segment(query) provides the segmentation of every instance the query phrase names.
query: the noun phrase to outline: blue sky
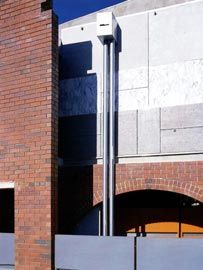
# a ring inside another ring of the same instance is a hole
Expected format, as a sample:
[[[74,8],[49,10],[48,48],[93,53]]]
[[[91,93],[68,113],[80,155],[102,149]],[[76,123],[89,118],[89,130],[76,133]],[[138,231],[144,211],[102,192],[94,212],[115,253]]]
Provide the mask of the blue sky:
[[[112,5],[125,1],[126,0],[53,0],[54,5],[54,9],[56,13],[59,17],[59,23],[62,23],[73,19],[93,12]]]

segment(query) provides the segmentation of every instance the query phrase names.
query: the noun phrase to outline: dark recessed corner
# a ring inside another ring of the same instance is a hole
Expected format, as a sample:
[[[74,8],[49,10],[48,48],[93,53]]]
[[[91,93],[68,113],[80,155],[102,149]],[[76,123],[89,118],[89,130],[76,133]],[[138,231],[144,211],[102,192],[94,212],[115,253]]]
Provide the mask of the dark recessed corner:
[[[47,0],[41,3],[41,12],[42,12],[52,9],[52,0]]]

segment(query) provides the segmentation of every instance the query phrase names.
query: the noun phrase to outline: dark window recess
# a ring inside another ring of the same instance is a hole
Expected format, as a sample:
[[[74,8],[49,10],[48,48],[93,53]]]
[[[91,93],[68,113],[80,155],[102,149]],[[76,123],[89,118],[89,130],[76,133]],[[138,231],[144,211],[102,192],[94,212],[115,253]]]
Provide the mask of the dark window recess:
[[[14,233],[14,189],[1,189],[0,192],[0,233]]]
[[[46,0],[45,2],[41,3],[41,12],[42,12],[52,9],[52,0]]]

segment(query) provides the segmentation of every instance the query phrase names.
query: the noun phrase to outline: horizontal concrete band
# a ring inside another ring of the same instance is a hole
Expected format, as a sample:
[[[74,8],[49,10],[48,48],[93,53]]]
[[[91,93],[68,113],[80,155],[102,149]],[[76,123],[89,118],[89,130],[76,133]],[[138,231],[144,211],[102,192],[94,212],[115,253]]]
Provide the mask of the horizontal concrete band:
[[[196,104],[192,105],[178,106],[145,110],[140,110],[123,112],[116,114],[116,154],[120,162],[124,160],[129,163],[131,159],[138,162],[147,159],[148,156],[153,160],[162,161],[167,160],[201,160],[203,152],[203,104]],[[60,118],[59,149],[59,157],[69,162],[88,162],[97,163],[102,156],[102,114],[91,114]]]
[[[1,182],[1,179],[0,182],[0,189],[13,189],[14,187],[14,182]]]

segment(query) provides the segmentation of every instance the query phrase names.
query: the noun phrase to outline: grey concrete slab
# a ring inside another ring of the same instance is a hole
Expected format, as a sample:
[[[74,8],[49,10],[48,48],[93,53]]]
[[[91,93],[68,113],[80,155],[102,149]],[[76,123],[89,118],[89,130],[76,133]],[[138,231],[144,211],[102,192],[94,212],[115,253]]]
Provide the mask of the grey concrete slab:
[[[194,60],[192,61],[184,61],[175,63],[171,63],[166,65],[154,66],[150,66],[149,71],[149,103],[151,107],[159,107],[181,105],[199,103],[203,102],[203,60]]]
[[[135,246],[135,242],[134,238],[120,237],[109,237],[87,236],[60,235],[59,235],[56,235],[55,242],[56,246],[55,251],[55,268],[68,269],[99,270],[134,270],[135,262],[135,256],[134,252]]]
[[[137,111],[131,111],[129,112],[124,112],[118,113],[118,136],[117,140],[118,146],[118,154],[119,156],[124,155],[137,154]]]
[[[157,10],[156,15],[154,12],[150,12],[149,19],[149,61],[150,65],[161,65],[173,62],[178,62],[188,60],[198,59],[202,58],[203,54],[202,22],[203,20],[203,1],[197,2],[192,2],[188,4],[184,5],[175,6],[167,9]]]
[[[121,45],[121,51],[119,54],[119,70],[125,70],[138,67],[147,67],[148,65],[148,19],[147,14],[139,14],[141,15],[125,17],[119,19],[119,26],[121,30],[121,36],[122,40]],[[135,87],[145,87],[148,85],[147,76],[148,71],[147,68],[143,71],[145,71],[146,75],[144,80],[141,85]]]
[[[161,108],[161,129],[162,129],[182,128],[203,126],[203,104],[195,104],[191,105],[179,106],[171,107]]]
[[[144,238],[137,238],[136,245],[137,243],[137,270],[183,270],[197,270],[202,268],[203,262],[203,239],[172,239],[168,238],[164,239],[164,238],[160,239]]]
[[[156,109],[144,110],[139,110],[138,113],[138,154],[143,154],[160,153],[160,110],[161,109],[157,108]]]
[[[115,105],[116,111],[123,112],[132,111],[141,108],[146,108],[148,105],[148,88],[138,88],[134,89],[128,89],[116,91],[116,102],[115,100],[116,106]],[[100,107],[98,111],[98,113],[102,113],[103,107],[103,93],[101,93],[100,100]],[[128,83],[129,86],[130,82],[129,84],[127,81],[130,80],[128,75],[127,74],[127,70],[125,73],[126,75],[124,79],[124,75],[122,75],[123,77],[123,82],[124,80],[127,82],[124,82],[123,84],[124,88]],[[131,82],[131,84],[132,86],[133,82]]]
[[[177,129],[165,130],[161,130],[161,152],[164,153],[172,153],[185,152],[189,152],[202,151],[203,149],[203,127],[199,127],[195,128]]]
[[[129,62],[126,62],[126,66],[130,66],[125,69],[119,70],[118,75],[118,89],[121,90],[128,90],[137,89],[135,90],[141,89],[148,88],[148,68],[147,66],[143,66],[131,68],[128,68],[135,63],[133,63],[129,60]],[[129,57],[132,55],[128,55]]]
[[[13,266],[0,266],[0,270],[10,270],[8,269],[12,270],[10,269],[15,270],[15,267]]]
[[[123,112],[132,111],[137,109],[146,108],[148,105],[148,88],[137,88],[139,89],[134,89],[119,91],[116,96],[116,107],[118,111]]]
[[[14,238],[14,234],[6,233],[0,233],[0,266],[5,267],[5,268],[10,265],[14,265],[15,261],[15,255]]]

